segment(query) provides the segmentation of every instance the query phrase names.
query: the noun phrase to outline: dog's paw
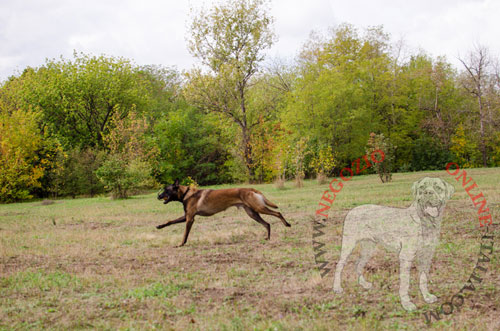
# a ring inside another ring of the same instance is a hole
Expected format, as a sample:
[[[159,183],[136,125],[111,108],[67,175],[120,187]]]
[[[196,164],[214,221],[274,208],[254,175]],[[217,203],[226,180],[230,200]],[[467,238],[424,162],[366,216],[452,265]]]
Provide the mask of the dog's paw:
[[[409,312],[417,310],[416,309],[416,305],[414,304],[410,301],[401,301],[401,303],[404,309]]]
[[[343,292],[343,288],[341,287],[334,287],[333,290],[336,294],[342,294]]]
[[[358,280],[358,282],[363,288],[367,290],[371,289],[373,285],[369,282],[365,280],[363,276],[360,276]]]
[[[425,295],[424,296],[424,301],[427,303],[432,304],[430,303],[435,303],[438,299],[435,295],[429,294]]]

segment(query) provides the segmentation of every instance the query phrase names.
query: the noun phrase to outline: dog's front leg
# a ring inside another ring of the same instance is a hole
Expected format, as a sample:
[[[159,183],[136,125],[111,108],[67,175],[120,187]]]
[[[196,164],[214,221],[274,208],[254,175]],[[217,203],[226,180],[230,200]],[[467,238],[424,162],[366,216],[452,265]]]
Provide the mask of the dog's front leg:
[[[416,305],[411,302],[408,292],[409,291],[410,279],[410,273],[413,257],[405,252],[401,251],[400,256],[400,285],[399,292],[401,303],[404,309],[408,311],[412,311],[416,309]]]
[[[434,248],[436,244],[424,246],[419,253],[418,260],[418,268],[420,277],[419,278],[419,286],[420,290],[425,302],[429,303],[433,303],[437,301],[437,297],[429,292],[428,287],[428,278],[434,252]]]
[[[194,221],[194,215],[188,214],[190,215],[186,215],[186,226],[184,235],[183,239],[182,244],[177,247],[181,247],[185,245],[187,241],[187,239],[193,223]]]
[[[164,224],[159,225],[155,228],[160,229],[161,229],[167,226],[174,224],[186,222],[186,217],[185,215],[173,220],[168,222]]]
[[[420,290],[424,298],[425,302],[429,303],[433,303],[437,301],[437,297],[429,292],[428,289],[428,279],[427,272],[422,271],[420,274],[419,284]]]

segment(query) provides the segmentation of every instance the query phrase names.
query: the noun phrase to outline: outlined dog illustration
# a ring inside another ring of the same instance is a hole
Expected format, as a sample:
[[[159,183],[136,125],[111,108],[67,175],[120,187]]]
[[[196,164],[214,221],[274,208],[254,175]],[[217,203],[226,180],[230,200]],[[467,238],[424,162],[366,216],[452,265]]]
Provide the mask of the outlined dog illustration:
[[[446,203],[451,197],[454,192],[454,187],[441,179],[425,177],[413,184],[412,189],[414,200],[410,207],[405,209],[374,205],[363,205],[352,209],[345,217],[340,258],[336,266],[333,290],[337,293],[342,293],[341,279],[342,271],[348,258],[358,243],[362,249],[356,267],[356,273],[358,277],[358,282],[364,289],[370,289],[373,285],[363,277],[363,269],[373,254],[377,245],[383,245],[386,249],[399,253],[399,275],[400,279],[399,294],[401,303],[404,309],[408,311],[416,310],[416,306],[412,303],[408,294],[410,282],[410,269],[414,259],[417,259],[417,268],[419,275],[419,287],[424,299],[428,303],[433,303],[438,299],[429,292],[427,287],[430,268],[435,249],[439,241],[441,222]]]

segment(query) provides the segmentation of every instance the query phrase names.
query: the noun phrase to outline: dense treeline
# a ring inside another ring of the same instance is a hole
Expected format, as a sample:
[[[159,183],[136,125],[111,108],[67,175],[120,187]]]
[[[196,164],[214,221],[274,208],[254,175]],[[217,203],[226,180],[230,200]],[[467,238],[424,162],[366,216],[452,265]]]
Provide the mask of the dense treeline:
[[[500,74],[486,48],[478,46],[462,59],[463,68],[457,71],[443,58],[433,58],[421,53],[403,57],[400,44],[392,44],[388,35],[379,27],[360,32],[351,25],[342,25],[323,35],[313,34],[293,63],[285,64],[277,60],[264,62],[264,52],[275,40],[264,1],[238,0],[222,11],[214,9],[197,13],[191,28],[190,51],[201,60],[201,66],[184,73],[157,66],[141,67],[124,58],[75,54],[73,59],[54,59],[37,68],[26,68],[21,74],[11,77],[0,85],[0,201],[13,201],[32,197],[94,195],[109,190],[117,197],[124,197],[136,190],[155,187],[174,178],[183,178],[203,184],[249,181],[282,181],[286,179],[331,175],[364,154],[375,138],[391,148],[393,171],[441,170],[447,161],[456,161],[464,167],[500,166]]]
[[[229,181],[226,168],[229,157],[227,149],[228,139],[215,118],[203,114],[187,103],[181,93],[180,75],[173,70],[157,67],[139,67],[124,59],[104,56],[99,57],[76,53],[73,60],[50,60],[38,69],[28,68],[19,76],[9,78],[0,89],[0,125],[1,129],[0,180],[0,200],[7,201],[23,199],[31,196],[78,195],[95,195],[109,188],[118,196],[126,196],[131,189],[149,188],[176,177],[183,178],[189,175],[205,184]]]

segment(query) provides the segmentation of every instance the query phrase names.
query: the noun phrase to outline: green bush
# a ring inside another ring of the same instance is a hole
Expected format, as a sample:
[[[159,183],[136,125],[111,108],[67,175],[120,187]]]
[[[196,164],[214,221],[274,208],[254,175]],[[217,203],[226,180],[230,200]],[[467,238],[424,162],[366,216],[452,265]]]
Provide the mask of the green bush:
[[[50,180],[50,187],[53,188],[52,194],[58,196],[70,196],[74,198],[78,196],[84,195],[93,197],[97,194],[104,192],[104,185],[97,177],[95,173],[97,169],[101,166],[105,158],[106,153],[95,148],[88,148],[83,149],[76,148],[67,152],[63,164],[62,170],[54,174]]]
[[[381,179],[382,183],[390,182],[392,179],[392,173],[394,169],[396,147],[391,143],[391,141],[382,134],[371,133],[368,142],[366,149],[366,154],[371,155],[374,151],[381,150],[385,155],[385,159],[381,162],[373,162],[373,167]]]
[[[100,179],[107,189],[111,191],[113,199],[122,198],[127,198],[132,191],[132,190],[141,188],[147,186],[151,177],[150,175],[151,169],[146,163],[138,160],[131,161],[129,165],[128,163],[117,155],[111,155],[108,156],[100,168],[97,169],[96,174],[99,179]]]

